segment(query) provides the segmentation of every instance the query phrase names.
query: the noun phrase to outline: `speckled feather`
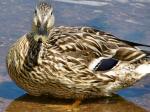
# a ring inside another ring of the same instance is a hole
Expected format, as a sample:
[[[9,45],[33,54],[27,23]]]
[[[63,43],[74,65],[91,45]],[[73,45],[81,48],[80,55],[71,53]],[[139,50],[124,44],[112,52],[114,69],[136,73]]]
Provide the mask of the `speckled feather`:
[[[91,97],[110,96],[114,92],[119,89],[133,84],[145,75],[137,73],[136,69],[139,65],[144,63],[149,64],[149,59],[147,54],[135,46],[134,46],[132,42],[129,42],[119,39],[112,35],[108,33],[88,27],[67,27],[61,26],[59,27],[53,27],[49,32],[48,38],[46,42],[38,41],[34,40],[35,32],[30,33],[26,34],[11,46],[7,56],[7,66],[10,76],[16,83],[20,87],[27,91],[29,94],[37,96],[45,94],[50,95],[61,98],[69,98],[82,99]],[[100,57],[109,58],[113,58],[118,60],[118,64],[111,69],[106,71],[95,71],[94,69],[90,69],[90,64],[96,59],[100,59]]]

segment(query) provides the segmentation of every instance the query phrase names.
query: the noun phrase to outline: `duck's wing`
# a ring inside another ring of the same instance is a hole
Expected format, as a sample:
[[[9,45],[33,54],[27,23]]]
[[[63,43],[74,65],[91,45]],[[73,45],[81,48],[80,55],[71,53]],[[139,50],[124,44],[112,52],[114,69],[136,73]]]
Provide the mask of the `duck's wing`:
[[[135,61],[142,57],[147,55],[147,52],[144,52],[144,51],[137,48],[136,46],[143,46],[150,47],[149,45],[145,45],[128,41],[120,39],[108,33],[98,30],[88,27],[84,27],[80,28],[76,27],[59,27],[55,29],[51,35],[50,38],[49,42],[55,46],[55,47],[57,46],[61,52],[72,52],[73,54],[79,52],[81,56],[83,53],[87,54],[87,58],[88,56],[87,52],[88,53],[90,54],[89,56],[91,57],[91,54],[94,58],[98,58],[102,56],[107,57],[113,57],[119,60],[128,61]]]

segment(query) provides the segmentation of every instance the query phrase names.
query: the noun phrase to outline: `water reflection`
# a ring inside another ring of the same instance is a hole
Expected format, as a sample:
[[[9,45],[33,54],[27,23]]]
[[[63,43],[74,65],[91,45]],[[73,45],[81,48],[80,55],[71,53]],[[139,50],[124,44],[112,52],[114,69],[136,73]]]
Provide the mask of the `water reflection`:
[[[17,110],[17,112],[63,112],[68,111],[63,108],[67,105],[71,105],[73,101],[71,100],[65,100],[53,98],[47,97],[34,97],[26,94],[16,99],[12,102],[10,104],[6,109],[6,112],[16,112],[16,108]],[[93,99],[83,101],[83,102],[77,110],[76,108],[76,112],[146,112],[146,110],[145,110],[130,102],[129,102],[121,97],[119,96],[115,96],[111,98],[107,98]]]

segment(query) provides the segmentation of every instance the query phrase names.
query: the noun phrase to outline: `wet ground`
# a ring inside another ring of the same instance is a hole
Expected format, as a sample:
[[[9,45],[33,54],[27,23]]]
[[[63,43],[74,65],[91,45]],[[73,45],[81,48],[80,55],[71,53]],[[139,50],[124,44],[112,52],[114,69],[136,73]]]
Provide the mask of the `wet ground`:
[[[109,32],[121,38],[141,43],[150,44],[150,9],[150,0],[93,0],[89,1],[85,0],[53,0],[52,3],[54,8],[56,19],[56,25],[77,26],[89,26]],[[42,97],[33,97],[28,95],[22,90],[15,85],[10,79],[6,70],[5,65],[5,57],[8,49],[11,44],[18,38],[22,35],[29,31],[31,26],[32,15],[36,2],[35,0],[0,0],[0,112],[6,111],[9,112],[65,112],[64,107],[72,103],[74,101],[65,100],[61,100],[52,98]],[[122,90],[117,93],[119,95],[112,98],[105,98],[89,100],[84,101],[80,108],[74,111],[89,112],[143,112],[150,111],[150,77],[148,76],[133,86],[129,88]]]

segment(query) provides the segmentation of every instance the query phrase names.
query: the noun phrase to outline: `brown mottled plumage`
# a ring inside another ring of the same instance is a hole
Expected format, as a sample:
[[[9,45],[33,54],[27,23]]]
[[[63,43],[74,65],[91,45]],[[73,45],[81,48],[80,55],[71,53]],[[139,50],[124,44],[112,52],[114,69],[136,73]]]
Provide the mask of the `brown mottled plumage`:
[[[89,27],[66,27],[62,26],[58,27],[53,27],[54,23],[54,17],[52,13],[52,8],[48,3],[42,2],[37,6],[33,20],[32,30],[31,33],[26,34],[19,39],[11,46],[7,56],[7,66],[10,77],[15,81],[17,85],[27,91],[29,94],[37,96],[45,94],[50,95],[61,98],[67,98],[82,99],[92,97],[109,96],[115,91],[121,88],[125,87],[130,86],[140,79],[148,73],[150,73],[149,68],[150,68],[149,53],[140,49],[136,46],[148,46],[122,40],[108,33]]]

